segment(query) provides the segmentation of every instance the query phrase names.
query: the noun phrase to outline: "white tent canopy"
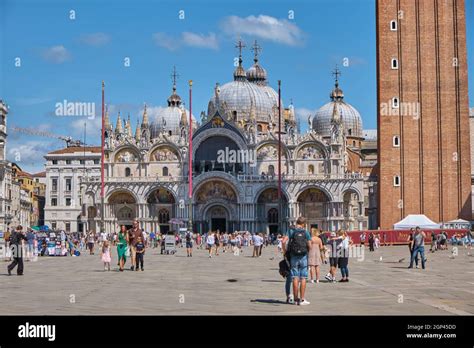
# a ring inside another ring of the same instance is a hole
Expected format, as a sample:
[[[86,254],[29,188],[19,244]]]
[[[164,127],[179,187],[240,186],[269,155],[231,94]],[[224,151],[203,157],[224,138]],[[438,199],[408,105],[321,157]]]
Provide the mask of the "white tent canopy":
[[[456,219],[447,222],[443,224],[443,228],[452,229],[470,229],[471,225],[472,224],[468,221],[463,219]]]
[[[420,227],[422,229],[439,229],[441,225],[434,222],[424,215],[422,214],[411,214],[406,217],[400,221],[394,224],[394,230],[404,230],[412,228]]]

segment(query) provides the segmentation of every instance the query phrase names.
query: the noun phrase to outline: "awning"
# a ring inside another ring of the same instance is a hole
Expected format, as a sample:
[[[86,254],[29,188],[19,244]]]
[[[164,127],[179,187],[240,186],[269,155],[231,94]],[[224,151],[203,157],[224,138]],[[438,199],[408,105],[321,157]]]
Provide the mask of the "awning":
[[[393,225],[395,230],[405,230],[418,227],[422,229],[438,229],[442,226],[439,224],[434,222],[424,215],[422,214],[411,214],[406,217],[400,221]]]

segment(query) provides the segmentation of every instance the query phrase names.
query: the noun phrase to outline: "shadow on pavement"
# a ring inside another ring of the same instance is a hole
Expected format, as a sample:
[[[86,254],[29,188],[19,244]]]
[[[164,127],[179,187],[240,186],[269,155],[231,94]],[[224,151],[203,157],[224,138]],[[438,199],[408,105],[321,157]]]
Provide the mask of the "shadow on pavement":
[[[266,303],[269,304],[288,304],[285,301],[272,299],[257,299],[253,300],[250,300],[250,302]]]

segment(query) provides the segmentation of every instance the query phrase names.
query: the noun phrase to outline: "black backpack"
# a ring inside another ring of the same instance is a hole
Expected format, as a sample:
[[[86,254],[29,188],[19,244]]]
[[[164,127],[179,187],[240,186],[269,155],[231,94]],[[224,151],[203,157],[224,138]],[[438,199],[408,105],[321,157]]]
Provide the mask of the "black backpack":
[[[186,241],[189,242],[191,241],[191,233],[188,232],[186,235]]]
[[[308,251],[308,247],[307,243],[306,232],[304,229],[296,229],[298,230],[294,230],[291,238],[289,242],[289,250],[291,255],[299,256],[306,255]]]

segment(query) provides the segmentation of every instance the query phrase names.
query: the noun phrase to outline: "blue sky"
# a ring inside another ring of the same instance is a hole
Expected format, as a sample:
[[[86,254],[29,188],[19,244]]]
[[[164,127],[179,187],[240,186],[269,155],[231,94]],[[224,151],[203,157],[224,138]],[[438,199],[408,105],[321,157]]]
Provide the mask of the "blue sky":
[[[126,117],[129,112],[134,127],[146,101],[152,113],[164,106],[171,91],[171,72],[174,64],[179,72],[178,93],[187,101],[187,81],[193,79],[193,113],[197,115],[206,108],[216,82],[223,84],[231,80],[237,51],[234,47],[239,32],[248,47],[244,51],[244,64],[247,69],[252,63],[253,55],[249,47],[255,38],[263,48],[259,62],[268,71],[270,85],[276,88],[277,80],[281,79],[285,106],[292,99],[298,114],[302,116],[302,127],[306,126],[305,117],[329,101],[329,94],[334,84],[331,72],[337,63],[342,71],[340,84],[345,93],[346,100],[360,111],[366,129],[376,128],[376,91],[375,0],[259,1],[176,0],[162,1],[115,1],[70,0],[66,1],[0,0],[0,58],[1,62],[0,95],[10,106],[9,126],[28,127],[77,138],[83,138],[83,123],[87,122],[87,144],[98,144],[100,132],[100,92],[102,79],[106,84],[106,101],[110,106],[111,120],[115,123],[118,110]],[[43,154],[64,144],[58,140],[10,132],[8,146],[8,158],[16,161],[28,171],[43,170]],[[59,117],[54,115],[55,103],[65,101],[96,102],[97,118],[93,121],[83,117]],[[466,1],[469,67],[474,67],[474,1]],[[471,69],[468,84],[474,87],[474,73]],[[344,57],[349,59],[349,67],[342,66]],[[21,58],[21,67],[15,67],[16,58]],[[123,66],[127,56],[130,60],[130,67]],[[470,93],[471,106],[474,99],[472,87]],[[184,19],[179,18],[180,10],[184,10]],[[294,11],[294,19],[289,18],[289,11]],[[71,10],[75,11],[75,19],[71,19]]]

